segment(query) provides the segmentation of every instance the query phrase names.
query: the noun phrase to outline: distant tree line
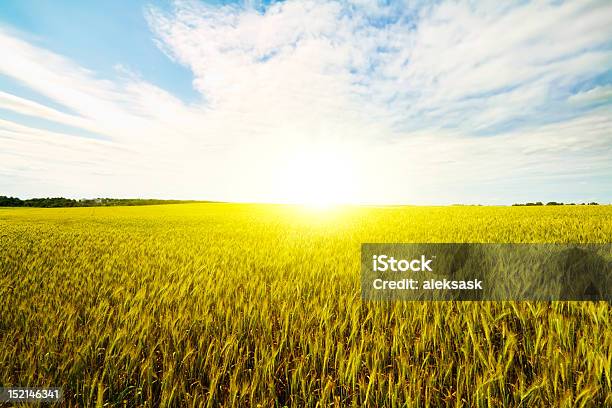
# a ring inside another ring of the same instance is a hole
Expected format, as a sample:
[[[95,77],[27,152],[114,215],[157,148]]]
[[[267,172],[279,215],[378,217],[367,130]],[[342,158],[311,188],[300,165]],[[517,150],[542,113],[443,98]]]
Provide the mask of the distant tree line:
[[[168,200],[150,199],[120,199],[106,198],[84,199],[71,199],[62,197],[42,198],[35,198],[23,200],[15,197],[0,196],[0,207],[44,207],[48,208],[65,207],[83,207],[106,206],[130,206],[149,205],[164,204],[187,203],[191,203],[199,201]]]
[[[545,205],[549,206],[568,205],[600,205],[596,202],[584,203],[575,204],[577,203],[567,203],[551,201],[544,204],[541,202],[537,202],[517,203],[511,205],[514,206],[541,206]]]

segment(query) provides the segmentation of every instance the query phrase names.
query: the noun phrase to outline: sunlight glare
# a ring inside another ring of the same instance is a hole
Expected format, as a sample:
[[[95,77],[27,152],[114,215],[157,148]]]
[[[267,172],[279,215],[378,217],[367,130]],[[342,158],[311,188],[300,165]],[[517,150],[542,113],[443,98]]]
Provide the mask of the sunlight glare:
[[[280,202],[304,205],[316,209],[324,209],[334,205],[351,204],[355,197],[356,176],[355,171],[356,167],[354,161],[346,149],[342,149],[335,146],[327,146],[314,149],[304,149],[286,156],[286,164],[279,170],[283,180],[278,198]]]

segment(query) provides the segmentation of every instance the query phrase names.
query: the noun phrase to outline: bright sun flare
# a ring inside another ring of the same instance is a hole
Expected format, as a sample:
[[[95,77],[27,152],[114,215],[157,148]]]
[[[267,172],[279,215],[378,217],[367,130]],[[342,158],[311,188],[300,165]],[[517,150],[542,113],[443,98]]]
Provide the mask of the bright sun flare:
[[[287,163],[281,171],[282,186],[279,195],[279,201],[296,204],[300,204],[318,208],[323,208],[339,204],[345,204],[353,202],[355,198],[356,175],[355,171],[356,167],[354,161],[345,151],[328,147],[324,149],[320,148],[301,151],[287,157]]]

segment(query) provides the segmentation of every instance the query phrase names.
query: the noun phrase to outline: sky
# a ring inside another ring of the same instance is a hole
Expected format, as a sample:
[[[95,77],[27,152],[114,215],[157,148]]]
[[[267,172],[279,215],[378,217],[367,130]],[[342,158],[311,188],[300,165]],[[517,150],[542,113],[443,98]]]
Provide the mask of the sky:
[[[284,2],[110,1],[105,2],[4,0],[0,12],[0,194],[25,198],[46,196],[193,199],[248,202],[313,202],[383,204],[508,204],[527,201],[612,202],[612,1],[450,1],[288,1]]]

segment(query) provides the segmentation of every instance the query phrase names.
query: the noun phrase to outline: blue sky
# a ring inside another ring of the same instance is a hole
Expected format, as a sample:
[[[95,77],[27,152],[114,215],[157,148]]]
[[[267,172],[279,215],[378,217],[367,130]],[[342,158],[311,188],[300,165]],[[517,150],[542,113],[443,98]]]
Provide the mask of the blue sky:
[[[612,3],[604,1],[538,2],[376,2],[295,1],[271,3],[240,3],[184,1],[77,2],[9,1],[0,6],[0,46],[5,56],[0,64],[0,195],[92,197],[149,197],[296,202],[325,198],[335,202],[441,204],[458,203],[506,204],[519,201],[612,201]]]
[[[113,77],[118,64],[135,71],[144,79],[160,86],[187,101],[192,101],[200,97],[193,88],[191,82],[192,78],[188,69],[169,60],[159,49],[155,43],[143,14],[146,8],[153,5],[162,9],[169,9],[169,3],[162,1],[121,1],[115,0],[100,2],[67,1],[53,2],[30,0],[5,2],[0,10],[0,16],[3,23],[20,31],[20,34],[46,49],[78,61],[79,65],[95,71],[100,76]],[[7,81],[2,82],[2,86],[10,86]]]

